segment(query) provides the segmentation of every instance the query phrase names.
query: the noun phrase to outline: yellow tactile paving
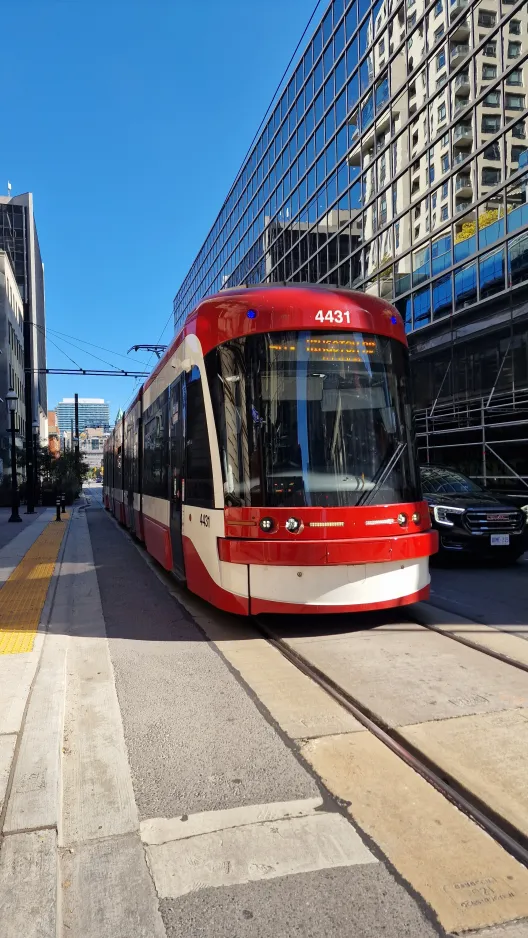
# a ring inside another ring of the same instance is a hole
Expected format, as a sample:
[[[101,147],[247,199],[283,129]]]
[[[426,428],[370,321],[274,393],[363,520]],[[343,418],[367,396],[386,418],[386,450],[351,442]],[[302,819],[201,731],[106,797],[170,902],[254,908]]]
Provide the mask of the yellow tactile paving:
[[[23,558],[4,585],[0,590],[0,655],[28,653],[32,650],[41,615],[66,525],[51,521]],[[65,513],[62,518],[65,522],[69,516]]]

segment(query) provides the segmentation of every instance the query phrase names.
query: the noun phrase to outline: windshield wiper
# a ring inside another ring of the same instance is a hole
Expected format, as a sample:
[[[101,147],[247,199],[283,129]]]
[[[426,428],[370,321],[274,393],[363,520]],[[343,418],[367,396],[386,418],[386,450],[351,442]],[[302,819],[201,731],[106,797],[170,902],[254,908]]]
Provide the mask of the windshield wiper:
[[[389,460],[385,465],[381,464],[375,478],[373,487],[362,494],[356,504],[356,507],[368,504],[383,484],[401,457],[407,446],[407,442],[399,442],[394,452]]]

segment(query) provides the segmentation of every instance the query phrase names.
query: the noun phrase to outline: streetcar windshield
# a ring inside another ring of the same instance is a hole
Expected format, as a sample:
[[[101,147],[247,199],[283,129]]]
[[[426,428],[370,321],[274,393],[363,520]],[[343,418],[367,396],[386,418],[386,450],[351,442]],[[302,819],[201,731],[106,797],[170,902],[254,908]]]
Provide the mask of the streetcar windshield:
[[[367,333],[303,331],[253,335],[231,340],[208,353],[206,362],[221,455],[226,506],[351,506],[368,503],[383,504],[417,500],[421,496],[412,436],[407,351],[400,342]]]

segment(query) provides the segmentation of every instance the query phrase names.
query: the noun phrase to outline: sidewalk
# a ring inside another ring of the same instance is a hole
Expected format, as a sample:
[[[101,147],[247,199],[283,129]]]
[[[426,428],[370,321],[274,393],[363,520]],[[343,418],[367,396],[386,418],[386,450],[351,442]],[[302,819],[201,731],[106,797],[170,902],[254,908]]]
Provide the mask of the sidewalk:
[[[0,550],[12,540],[20,535],[22,531],[31,526],[32,523],[41,519],[43,515],[47,516],[52,509],[47,508],[37,507],[34,513],[30,514],[26,514],[26,506],[22,505],[19,509],[19,515],[21,519],[21,523],[10,523],[11,509],[2,507],[0,510]]]

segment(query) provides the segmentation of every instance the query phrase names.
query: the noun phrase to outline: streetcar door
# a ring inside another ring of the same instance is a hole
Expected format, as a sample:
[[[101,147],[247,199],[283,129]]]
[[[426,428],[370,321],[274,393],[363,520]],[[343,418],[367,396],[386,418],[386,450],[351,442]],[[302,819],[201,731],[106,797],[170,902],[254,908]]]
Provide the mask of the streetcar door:
[[[173,567],[176,573],[184,577],[184,566],[182,536],[182,511],[184,482],[183,478],[184,456],[185,451],[184,442],[184,381],[183,375],[171,386],[170,393],[170,525],[173,561]]]
[[[136,456],[134,444],[133,433],[134,433],[132,424],[128,423],[126,427],[125,456],[125,477],[126,499],[127,506],[126,508],[128,528],[135,534],[134,495],[134,490],[135,462]]]

